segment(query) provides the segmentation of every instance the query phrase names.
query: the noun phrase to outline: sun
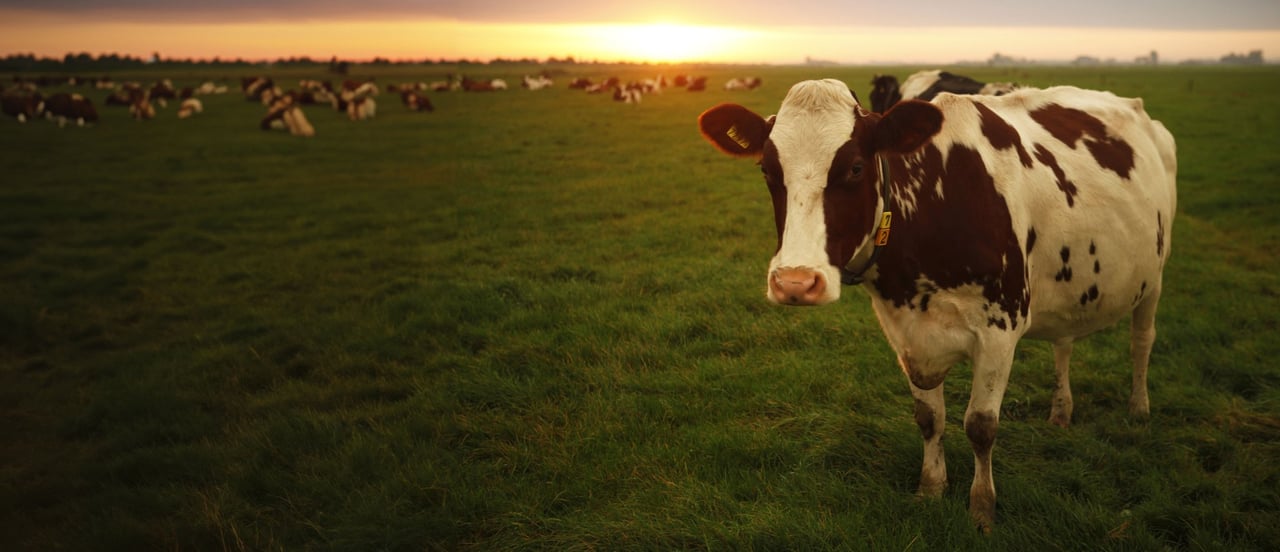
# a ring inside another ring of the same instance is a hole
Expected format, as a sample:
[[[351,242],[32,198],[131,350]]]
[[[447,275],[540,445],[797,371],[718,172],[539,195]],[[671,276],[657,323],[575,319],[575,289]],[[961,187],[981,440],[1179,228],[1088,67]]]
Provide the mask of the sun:
[[[633,61],[666,62],[703,61],[716,55],[730,50],[734,43],[742,39],[744,32],[725,28],[664,22],[660,23],[613,25],[603,31],[603,38],[614,55]]]

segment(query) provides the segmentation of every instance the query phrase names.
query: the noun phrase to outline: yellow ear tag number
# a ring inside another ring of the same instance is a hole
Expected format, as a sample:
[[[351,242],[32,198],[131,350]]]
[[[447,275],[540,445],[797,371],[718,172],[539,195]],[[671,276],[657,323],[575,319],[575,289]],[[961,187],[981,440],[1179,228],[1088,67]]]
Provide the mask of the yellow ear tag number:
[[[891,224],[892,212],[883,212],[876,238],[875,245],[880,246],[887,245],[889,237]]]
[[[743,149],[746,150],[750,148],[750,141],[741,136],[736,126],[731,126],[725,134]]]

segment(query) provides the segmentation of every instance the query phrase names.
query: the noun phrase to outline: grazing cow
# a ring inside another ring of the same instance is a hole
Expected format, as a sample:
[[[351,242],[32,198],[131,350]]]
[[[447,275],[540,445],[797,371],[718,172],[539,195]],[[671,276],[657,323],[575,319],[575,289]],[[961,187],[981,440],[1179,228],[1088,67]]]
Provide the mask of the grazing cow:
[[[143,92],[138,94],[135,94],[129,107],[130,116],[137,120],[146,120],[154,118],[156,114],[155,108],[150,99],[149,92]]]
[[[3,105],[3,113],[14,118],[20,123],[24,123],[39,116],[44,110],[44,104],[42,96],[38,93],[31,94],[23,93],[5,93],[0,99]]]
[[[56,121],[60,127],[64,126],[69,122],[74,121],[77,126],[84,126],[98,121],[98,114],[91,100],[79,94],[60,92],[48,97],[45,102],[45,113]]]
[[[614,88],[612,97],[614,101],[617,101],[630,104],[634,103],[637,104],[641,102],[643,95],[641,88],[629,86],[625,87],[619,86]]]
[[[185,119],[190,117],[195,114],[203,112],[203,105],[200,99],[194,98],[187,98],[182,101],[177,112],[178,119]]]
[[[401,93],[402,101],[409,110],[415,112],[425,111],[429,112],[434,111],[434,106],[426,95],[421,92],[412,90]]]
[[[245,96],[246,100],[251,101],[264,102],[265,105],[270,105],[270,102],[265,102],[263,96],[269,91],[278,89],[270,78],[262,77],[243,77],[241,80],[242,86],[242,90]]]
[[[991,461],[1003,398],[1018,341],[1023,337],[1052,341],[1057,379],[1049,422],[1067,427],[1073,412],[1067,365],[1074,341],[1132,315],[1132,393],[1128,404],[1132,416],[1149,414],[1146,379],[1164,267],[1169,257],[1175,207],[1175,142],[1167,129],[1144,112],[1141,100],[1070,87],[1024,90],[1002,97],[941,94],[932,103],[906,100],[882,115],[864,110],[843,82],[804,81],[792,87],[775,116],[766,119],[737,104],[721,104],[699,117],[701,134],[725,154],[758,160],[772,198],[779,245],[767,271],[767,299],[782,305],[820,305],[840,298],[840,282],[862,286],[909,382],[924,447],[919,493],[939,497],[947,483],[942,437],[945,418],[942,384],[952,364],[970,358],[973,383],[963,425],[976,457],[969,504],[970,515],[986,531],[995,520],[995,493]]]
[[[745,78],[733,78],[726,82],[724,89],[730,91],[753,90],[762,84],[762,79],[759,77],[747,77]]]
[[[873,112],[882,113],[900,101],[914,99],[929,101],[942,92],[957,94],[1002,95],[1020,87],[1011,83],[983,83],[970,78],[939,70],[915,72],[900,85],[894,76],[876,75],[872,81],[873,89],[870,96]]]
[[[260,122],[260,128],[264,130],[279,129],[287,129],[292,135],[310,137],[315,135],[315,129],[310,123],[301,109],[291,96],[286,95],[276,100],[270,107],[267,114]]]
[[[357,96],[347,100],[347,112],[348,118],[352,121],[361,121],[375,118],[376,114],[376,100],[368,96]]]

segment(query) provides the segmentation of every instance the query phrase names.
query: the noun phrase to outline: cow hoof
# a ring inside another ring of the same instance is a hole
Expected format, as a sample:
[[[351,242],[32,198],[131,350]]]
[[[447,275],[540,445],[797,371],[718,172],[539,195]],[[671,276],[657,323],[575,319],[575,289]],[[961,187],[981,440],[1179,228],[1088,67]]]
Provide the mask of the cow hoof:
[[[931,482],[921,481],[921,482],[915,496],[922,498],[938,498],[942,496],[949,483],[945,479],[939,482]]]
[[[994,511],[981,511],[970,509],[970,515],[978,531],[985,535],[989,535],[994,527]]]
[[[1129,409],[1131,417],[1143,420],[1148,419],[1150,414],[1148,401],[1144,400],[1136,401],[1131,399]]]
[[[1071,419],[1069,415],[1064,415],[1060,413],[1052,413],[1048,420],[1052,424],[1065,429],[1069,427]]]

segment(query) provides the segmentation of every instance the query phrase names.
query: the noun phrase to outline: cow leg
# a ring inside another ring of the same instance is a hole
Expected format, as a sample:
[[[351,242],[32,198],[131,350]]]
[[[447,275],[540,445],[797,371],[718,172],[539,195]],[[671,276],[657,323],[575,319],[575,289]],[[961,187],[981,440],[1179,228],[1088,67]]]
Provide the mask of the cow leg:
[[[923,390],[911,383],[911,389],[915,406],[914,416],[924,441],[922,466],[918,491],[918,496],[933,497],[941,496],[947,485],[945,458],[942,442],[945,420],[945,408],[942,384],[928,390]]]
[[[1013,359],[1014,342],[980,345],[973,358],[973,384],[964,422],[965,432],[973,448],[975,460],[974,477],[970,491],[969,514],[984,532],[989,532],[994,525],[996,497],[992,469],[992,454],[999,422],[1000,407],[1007,385]]]
[[[1158,283],[1149,294],[1138,304],[1132,315],[1130,356],[1133,366],[1132,386],[1129,409],[1131,416],[1146,418],[1149,414],[1149,401],[1147,387],[1147,375],[1150,355],[1156,335],[1155,324],[1155,317],[1160,294],[1160,287]]]
[[[1073,347],[1073,339],[1065,338],[1053,343],[1055,371],[1056,376],[1049,419],[1050,423],[1065,428],[1070,425],[1073,409],[1073,402],[1069,379],[1069,362]]]

